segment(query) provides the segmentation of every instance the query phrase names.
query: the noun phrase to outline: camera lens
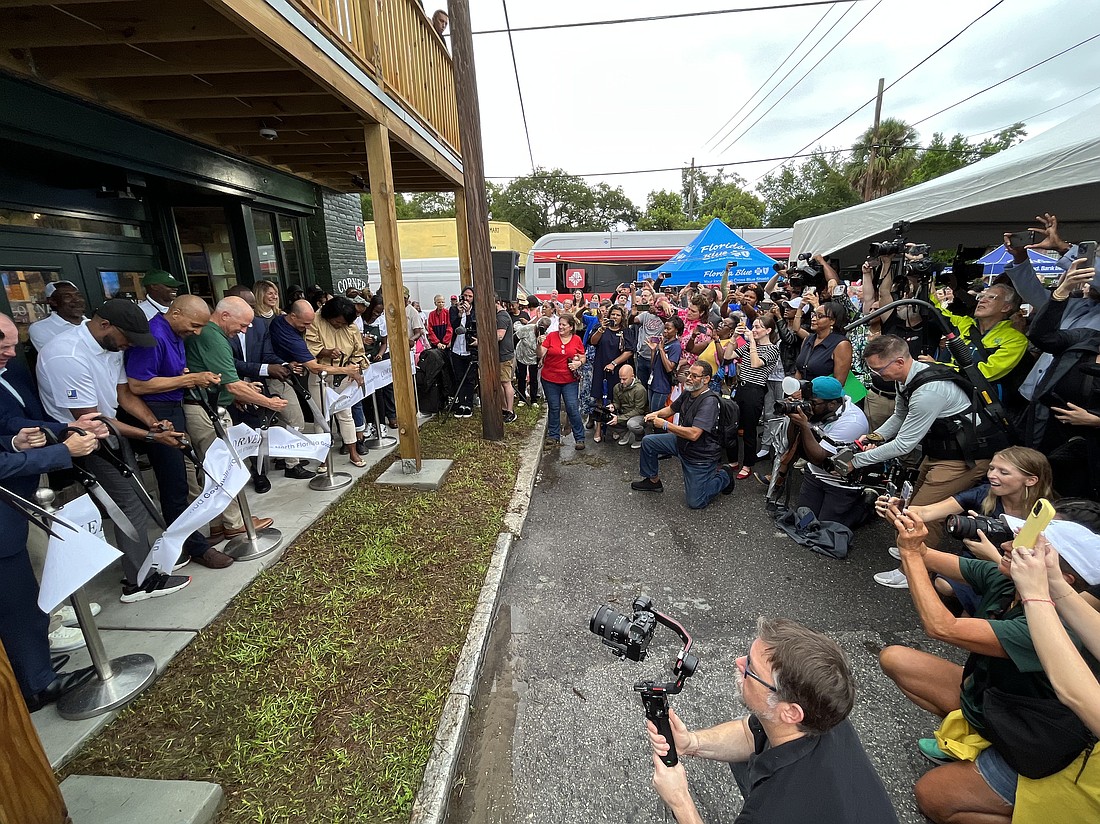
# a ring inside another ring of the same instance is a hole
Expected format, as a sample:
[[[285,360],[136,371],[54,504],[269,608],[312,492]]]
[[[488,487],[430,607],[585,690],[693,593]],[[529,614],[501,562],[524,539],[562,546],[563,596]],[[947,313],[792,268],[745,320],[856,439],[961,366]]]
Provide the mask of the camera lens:
[[[624,640],[629,624],[628,618],[607,605],[601,605],[594,613],[590,621],[590,631],[609,641],[620,643]]]

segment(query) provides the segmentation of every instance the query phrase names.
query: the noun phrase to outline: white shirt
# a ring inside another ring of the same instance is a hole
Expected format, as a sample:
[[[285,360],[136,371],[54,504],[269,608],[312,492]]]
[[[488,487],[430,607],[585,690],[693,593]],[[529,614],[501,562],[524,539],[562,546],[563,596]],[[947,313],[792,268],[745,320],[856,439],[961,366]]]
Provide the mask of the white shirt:
[[[126,383],[123,354],[119,352],[109,352],[101,347],[86,326],[74,327],[70,326],[70,330],[54,337],[41,348],[36,368],[40,397],[46,413],[55,420],[66,424],[75,420],[72,409],[94,408],[103,416],[116,417],[118,406],[118,385]]]
[[[144,300],[140,301],[137,305],[141,308],[147,319],[151,319],[157,314],[166,314],[169,307],[160,304],[148,297]]]
[[[845,395],[843,406],[838,411],[839,415],[837,419],[821,427],[826,435],[837,441],[852,442],[869,432],[868,421],[863,411]],[[808,462],[807,470],[823,483],[844,488],[851,488],[851,486],[840,481],[836,476],[817,466]],[[837,454],[837,448],[823,439],[820,444],[823,450],[831,454]]]
[[[49,341],[60,333],[71,330],[86,323],[86,319],[82,319],[81,324],[71,324],[56,313],[51,313],[47,317],[30,325],[28,331],[30,339],[36,350],[40,352]]]

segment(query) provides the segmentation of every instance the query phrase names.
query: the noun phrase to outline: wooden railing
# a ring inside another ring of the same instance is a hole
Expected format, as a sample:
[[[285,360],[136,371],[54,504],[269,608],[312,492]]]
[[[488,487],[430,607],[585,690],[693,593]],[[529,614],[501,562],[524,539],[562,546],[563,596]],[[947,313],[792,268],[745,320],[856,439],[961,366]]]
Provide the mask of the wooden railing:
[[[422,10],[419,0],[293,0],[333,42],[339,45],[364,68],[387,93],[397,99],[457,153],[461,153],[451,56]]]

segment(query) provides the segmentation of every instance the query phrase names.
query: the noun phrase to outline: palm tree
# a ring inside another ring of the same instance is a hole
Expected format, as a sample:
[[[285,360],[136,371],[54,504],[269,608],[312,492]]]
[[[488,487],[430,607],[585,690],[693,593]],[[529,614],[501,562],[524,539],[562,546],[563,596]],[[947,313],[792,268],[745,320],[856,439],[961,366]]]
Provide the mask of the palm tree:
[[[852,146],[852,156],[846,168],[847,177],[857,192],[864,193],[867,200],[877,198],[904,188],[905,181],[917,163],[917,131],[902,120],[888,118],[881,121],[876,141],[874,127],[868,128]],[[876,144],[875,157],[871,165],[871,147]]]

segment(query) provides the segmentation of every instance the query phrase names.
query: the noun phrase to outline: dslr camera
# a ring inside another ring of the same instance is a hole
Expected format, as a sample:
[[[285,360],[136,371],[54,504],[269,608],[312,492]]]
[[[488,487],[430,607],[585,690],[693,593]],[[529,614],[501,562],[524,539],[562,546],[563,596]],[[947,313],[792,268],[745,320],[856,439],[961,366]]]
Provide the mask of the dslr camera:
[[[954,514],[947,517],[945,527],[947,534],[960,539],[977,539],[979,529],[985,532],[986,536],[993,545],[999,547],[1002,543],[1014,539],[1014,534],[1011,528],[999,517]]]
[[[591,416],[594,421],[603,424],[608,424],[613,417],[615,413],[609,410],[604,406],[594,406],[591,412]]]
[[[652,599],[645,595],[641,595],[633,601],[631,617],[618,612],[611,606],[606,604],[598,607],[590,620],[590,630],[601,638],[601,642],[610,648],[616,656],[638,662],[644,661],[657,624],[657,619],[652,606]]]
[[[800,412],[808,416],[811,414],[811,401],[813,397],[813,389],[811,381],[800,381],[800,388],[801,399],[784,398],[774,404],[773,410],[775,414],[787,415]]]
[[[893,225],[894,237],[888,240],[870,244],[869,249],[869,255],[873,257],[901,255],[905,250],[907,242],[905,237],[910,227],[910,223],[906,221],[898,221]]]

